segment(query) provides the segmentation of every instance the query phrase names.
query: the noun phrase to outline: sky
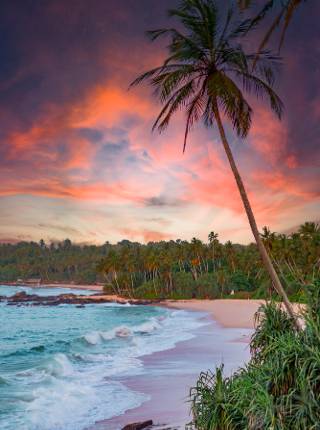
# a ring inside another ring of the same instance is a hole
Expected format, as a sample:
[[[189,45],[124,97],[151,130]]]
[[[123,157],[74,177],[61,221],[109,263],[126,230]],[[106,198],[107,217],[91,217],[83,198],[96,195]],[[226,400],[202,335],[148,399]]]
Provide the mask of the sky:
[[[252,237],[237,189],[216,130],[197,126],[190,136],[186,152],[182,154],[184,115],[178,115],[166,132],[160,135],[151,131],[152,124],[160,107],[149,88],[141,87],[128,91],[128,85],[138,74],[161,63],[166,54],[164,42],[150,44],[144,35],[144,31],[171,25],[165,10],[176,4],[172,0],[2,0],[0,19],[0,242],[38,241],[42,238],[48,242],[68,238],[77,243],[113,243],[125,238],[143,242],[197,237],[205,241],[210,230],[218,232],[221,240],[248,244]],[[320,125],[320,28],[318,24],[320,5],[317,0],[309,0],[296,15],[288,32],[282,55],[284,59],[278,79],[278,90],[286,106],[283,120],[279,122],[262,102],[253,102],[255,112],[251,131],[247,140],[239,140],[229,128],[227,134],[246,187],[260,228],[265,225],[276,231],[286,231],[304,222],[320,219],[320,152],[319,147]]]

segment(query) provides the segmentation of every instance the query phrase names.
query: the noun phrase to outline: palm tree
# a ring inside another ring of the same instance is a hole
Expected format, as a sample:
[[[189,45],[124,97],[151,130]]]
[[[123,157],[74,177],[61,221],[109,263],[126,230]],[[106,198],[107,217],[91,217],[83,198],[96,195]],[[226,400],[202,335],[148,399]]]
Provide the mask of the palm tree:
[[[276,239],[276,234],[270,230],[267,226],[264,226],[262,230],[263,232],[261,235],[261,237],[268,252],[271,253],[274,243]]]
[[[298,233],[304,236],[312,236],[312,235],[320,233],[320,225],[315,222],[305,222],[304,224],[299,227]]]
[[[295,318],[292,307],[261,239],[249,200],[227,139],[222,119],[229,120],[237,135],[242,138],[247,136],[251,126],[252,109],[244,96],[242,89],[248,93],[253,93],[258,97],[267,98],[273,111],[280,119],[283,107],[282,102],[273,89],[274,76],[273,68],[276,58],[265,52],[260,54],[256,68],[252,71],[252,64],[257,56],[245,53],[238,40],[248,28],[248,23],[235,22],[232,9],[228,13],[223,26],[214,0],[182,0],[179,8],[169,10],[169,16],[177,18],[180,22],[179,27],[147,32],[153,41],[162,36],[169,36],[169,55],[162,65],[144,73],[131,83],[131,87],[146,81],[155,88],[155,93],[164,105],[154,124],[153,129],[157,128],[161,132],[167,127],[174,113],[182,109],[186,111],[186,124],[183,151],[185,150],[188,134],[194,123],[200,120],[208,127],[217,125],[221,140],[237,184],[251,228],[264,264],[275,288],[282,298],[291,317]]]
[[[212,261],[213,271],[215,271],[215,247],[218,243],[218,233],[211,231],[208,236],[208,238],[209,244],[212,249]]]

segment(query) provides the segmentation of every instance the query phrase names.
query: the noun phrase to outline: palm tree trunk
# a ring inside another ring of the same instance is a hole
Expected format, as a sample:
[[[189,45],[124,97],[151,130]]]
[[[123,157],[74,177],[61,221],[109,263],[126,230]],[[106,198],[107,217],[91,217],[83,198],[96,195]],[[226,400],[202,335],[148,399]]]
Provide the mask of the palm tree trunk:
[[[215,257],[214,242],[212,245],[212,259],[213,269],[213,273],[215,273]]]
[[[251,228],[252,232],[257,244],[258,249],[266,269],[272,281],[274,287],[278,293],[282,298],[289,315],[294,320],[297,327],[299,328],[298,323],[291,304],[284,289],[283,288],[280,280],[273,266],[259,233],[255,219],[247,194],[242,180],[233,157],[232,152],[227,140],[221,119],[218,107],[215,105],[214,110],[215,116],[218,126],[221,139],[233,173],[240,193],[241,197]]]

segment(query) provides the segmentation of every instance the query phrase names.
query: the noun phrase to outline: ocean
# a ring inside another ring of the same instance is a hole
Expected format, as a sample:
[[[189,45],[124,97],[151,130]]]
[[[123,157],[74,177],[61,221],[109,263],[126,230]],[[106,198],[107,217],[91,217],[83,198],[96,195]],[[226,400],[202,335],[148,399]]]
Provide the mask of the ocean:
[[[121,382],[121,377],[134,377],[144,372],[142,357],[155,352],[169,350],[179,342],[194,338],[194,330],[206,324],[201,313],[175,310],[158,307],[110,304],[86,305],[84,309],[71,305],[61,305],[56,307],[30,306],[8,306],[3,302],[0,306],[0,430],[79,430],[86,429],[97,421],[118,416],[148,400],[148,395],[131,389]],[[37,288],[0,286],[0,295],[10,295],[22,290],[28,293],[48,295],[72,292],[83,294],[90,293],[85,291]]]

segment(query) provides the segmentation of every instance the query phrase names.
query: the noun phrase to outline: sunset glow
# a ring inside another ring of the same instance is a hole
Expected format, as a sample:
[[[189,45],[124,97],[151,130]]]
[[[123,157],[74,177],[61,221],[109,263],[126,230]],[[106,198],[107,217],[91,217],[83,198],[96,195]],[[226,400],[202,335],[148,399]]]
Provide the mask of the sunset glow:
[[[15,2],[7,2],[0,19],[5,42],[2,48],[1,76],[0,121],[0,241],[37,240],[61,240],[67,237],[76,242],[91,243],[115,242],[124,238],[146,242],[155,240],[199,237],[205,241],[210,230],[219,232],[221,240],[248,243],[252,238],[235,183],[215,129],[207,130],[199,126],[191,133],[186,152],[182,154],[184,118],[178,115],[167,131],[161,135],[151,132],[152,124],[160,108],[149,89],[141,87],[128,91],[129,83],[141,72],[160,63],[164,53],[164,46],[157,44],[150,45],[144,36],[144,30],[161,27],[168,21],[164,13],[170,1],[109,1],[77,2],[76,9],[60,0],[31,3],[23,7]],[[319,220],[320,199],[319,102],[319,59],[304,49],[313,37],[315,46],[319,45],[316,28],[320,9],[318,4],[318,14],[314,14],[314,30],[309,18],[307,39],[291,25],[285,50],[288,61],[281,71],[282,97],[287,108],[281,123],[264,106],[253,101],[255,112],[251,133],[246,141],[239,141],[229,129],[229,138],[249,193],[259,226],[268,225],[273,230],[282,231],[308,220]],[[305,17],[302,12],[300,26]],[[15,24],[11,25],[13,15]]]

